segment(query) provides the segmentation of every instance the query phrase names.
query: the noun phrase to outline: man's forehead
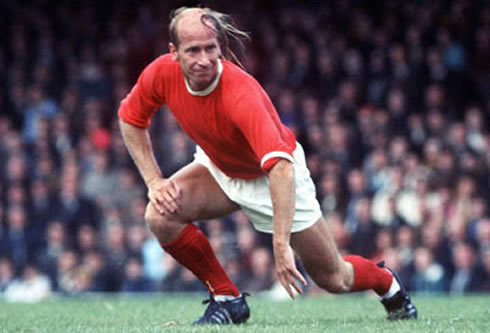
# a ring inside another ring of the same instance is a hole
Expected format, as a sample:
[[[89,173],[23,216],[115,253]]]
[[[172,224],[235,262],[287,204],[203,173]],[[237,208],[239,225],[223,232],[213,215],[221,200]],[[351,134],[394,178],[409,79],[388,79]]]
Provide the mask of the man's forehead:
[[[188,9],[181,13],[179,20],[176,27],[179,40],[180,43],[200,40],[208,40],[216,38],[216,33],[211,27],[207,26],[202,22],[201,17],[206,13],[203,9],[197,8],[191,8],[193,9]]]

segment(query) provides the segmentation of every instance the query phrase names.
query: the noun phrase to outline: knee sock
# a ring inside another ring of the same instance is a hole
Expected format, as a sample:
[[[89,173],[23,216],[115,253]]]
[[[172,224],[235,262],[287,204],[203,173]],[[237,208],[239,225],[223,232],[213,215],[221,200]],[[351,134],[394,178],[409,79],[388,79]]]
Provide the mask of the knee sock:
[[[381,268],[371,261],[360,256],[352,255],[348,255],[343,257],[344,260],[349,262],[353,265],[354,275],[354,282],[351,289],[351,292],[373,289],[379,296],[387,297],[392,288],[390,288],[396,281],[391,273],[384,268]]]
[[[238,296],[241,294],[228,276],[217,259],[213,250],[208,240],[201,230],[190,222],[182,231],[175,240],[165,244],[161,244],[162,248],[181,264],[193,272],[205,286],[213,295],[225,295]]]

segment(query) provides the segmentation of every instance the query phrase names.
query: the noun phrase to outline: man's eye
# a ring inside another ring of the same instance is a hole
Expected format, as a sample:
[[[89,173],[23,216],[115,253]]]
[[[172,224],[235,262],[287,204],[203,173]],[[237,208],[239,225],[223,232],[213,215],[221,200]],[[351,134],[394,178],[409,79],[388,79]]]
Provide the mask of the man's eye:
[[[197,53],[199,50],[199,48],[195,47],[191,47],[193,48],[189,48],[187,51],[190,53]]]

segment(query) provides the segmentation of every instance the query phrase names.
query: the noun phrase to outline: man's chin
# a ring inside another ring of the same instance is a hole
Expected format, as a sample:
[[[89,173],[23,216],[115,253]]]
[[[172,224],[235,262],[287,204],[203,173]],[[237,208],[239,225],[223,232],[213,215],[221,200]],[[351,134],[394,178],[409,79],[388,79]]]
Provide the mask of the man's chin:
[[[198,77],[193,80],[193,81],[196,87],[197,86],[201,88],[199,90],[207,89],[206,88],[211,85],[213,80],[209,77]]]

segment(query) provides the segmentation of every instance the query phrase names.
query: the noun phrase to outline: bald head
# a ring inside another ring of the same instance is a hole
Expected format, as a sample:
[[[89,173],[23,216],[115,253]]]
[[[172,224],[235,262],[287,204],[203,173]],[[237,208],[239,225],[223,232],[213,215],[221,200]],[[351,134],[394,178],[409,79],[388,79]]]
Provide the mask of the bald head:
[[[213,22],[209,9],[203,8],[182,8],[175,11],[173,18],[170,25],[170,40],[177,48],[183,40],[188,40],[192,38],[198,37],[210,39],[217,37],[217,28],[215,22]]]
[[[243,40],[250,40],[248,33],[237,29],[233,20],[229,15],[208,8],[188,7],[182,7],[173,11],[171,15],[171,21],[169,26],[170,44],[170,48],[179,49],[184,40],[188,42],[194,40],[208,40],[215,39],[218,44],[219,52],[223,51],[223,58],[233,61],[241,66],[240,62],[230,47],[230,39],[239,48],[243,51],[244,47]]]

